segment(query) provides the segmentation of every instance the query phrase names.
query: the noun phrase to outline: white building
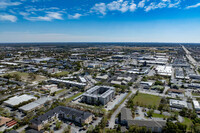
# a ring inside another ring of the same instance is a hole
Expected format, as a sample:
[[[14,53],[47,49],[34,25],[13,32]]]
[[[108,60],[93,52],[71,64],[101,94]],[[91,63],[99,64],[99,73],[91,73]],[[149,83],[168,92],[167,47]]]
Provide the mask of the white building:
[[[4,101],[4,105],[5,104],[12,107],[19,105],[21,103],[28,101],[32,99],[35,99],[36,101],[37,98],[33,96],[25,94],[20,96],[15,96],[11,98],[7,99],[9,100]]]
[[[164,66],[158,65],[155,69],[157,73],[157,74],[165,76],[171,76],[172,74],[172,66]]]
[[[98,75],[97,74],[96,79],[102,80],[104,80],[108,79],[108,75]]]
[[[182,101],[178,100],[170,99],[170,104],[169,102],[170,106],[170,107],[182,109],[183,108],[188,108],[187,102],[186,101]]]
[[[200,111],[200,106],[198,101],[194,100],[193,99],[193,104],[196,111]]]

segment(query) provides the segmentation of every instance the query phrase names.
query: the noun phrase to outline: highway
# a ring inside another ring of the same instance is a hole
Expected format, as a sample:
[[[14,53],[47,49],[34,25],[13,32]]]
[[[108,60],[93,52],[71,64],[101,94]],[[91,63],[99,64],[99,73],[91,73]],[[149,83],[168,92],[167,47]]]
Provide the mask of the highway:
[[[195,66],[199,65],[198,64],[198,62],[196,62],[196,60],[191,56],[191,52],[186,49],[185,46],[182,46],[182,47],[186,54],[187,59]]]

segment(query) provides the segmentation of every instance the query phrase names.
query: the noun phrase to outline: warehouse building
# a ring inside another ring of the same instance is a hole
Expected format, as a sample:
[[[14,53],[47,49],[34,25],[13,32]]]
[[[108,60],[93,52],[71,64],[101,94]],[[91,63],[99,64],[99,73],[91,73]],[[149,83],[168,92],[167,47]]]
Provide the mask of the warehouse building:
[[[42,98],[41,98],[37,100],[23,106],[18,109],[22,110],[24,112],[29,112],[36,109],[43,107],[43,105],[49,101],[52,101],[52,98],[48,97],[44,97]]]
[[[33,96],[25,94],[20,96],[15,96],[11,98],[7,99],[9,100],[4,101],[4,104],[12,107],[19,105],[21,103],[34,99],[36,100],[37,98]]]
[[[82,95],[82,101],[89,104],[101,105],[105,105],[106,104],[114,98],[115,94],[115,89],[114,87],[104,86],[95,86],[93,87],[87,91]]]
[[[172,74],[172,66],[162,66],[160,65],[156,67],[155,70],[157,73],[157,74],[165,76],[171,76]]]

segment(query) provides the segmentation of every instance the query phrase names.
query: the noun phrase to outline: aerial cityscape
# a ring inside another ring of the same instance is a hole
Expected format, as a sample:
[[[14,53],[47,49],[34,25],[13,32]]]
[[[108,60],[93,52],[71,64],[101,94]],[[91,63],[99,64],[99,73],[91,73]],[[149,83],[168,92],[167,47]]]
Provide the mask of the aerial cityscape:
[[[22,43],[16,44],[1,44],[0,79],[0,132],[23,133],[40,133],[44,132],[57,133],[100,133],[147,132],[162,132],[166,133],[171,132],[199,132],[200,116],[200,90],[200,71],[199,64],[200,58],[199,53],[200,45],[196,44],[146,43],[66,43],[44,44],[36,43],[32,44]]]
[[[200,20],[200,0],[70,0],[0,0],[0,133],[200,133]]]

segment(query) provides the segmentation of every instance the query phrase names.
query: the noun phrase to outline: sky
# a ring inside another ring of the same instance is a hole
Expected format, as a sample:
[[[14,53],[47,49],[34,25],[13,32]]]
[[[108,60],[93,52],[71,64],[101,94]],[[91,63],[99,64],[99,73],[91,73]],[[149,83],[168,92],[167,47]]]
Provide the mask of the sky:
[[[173,42],[196,43],[200,43],[200,0],[0,0],[0,43],[9,42]]]

